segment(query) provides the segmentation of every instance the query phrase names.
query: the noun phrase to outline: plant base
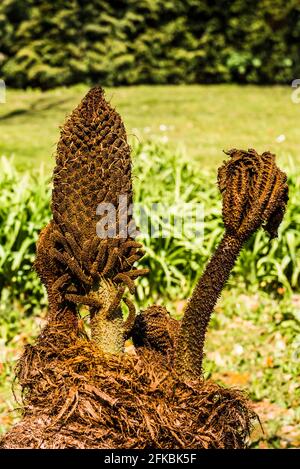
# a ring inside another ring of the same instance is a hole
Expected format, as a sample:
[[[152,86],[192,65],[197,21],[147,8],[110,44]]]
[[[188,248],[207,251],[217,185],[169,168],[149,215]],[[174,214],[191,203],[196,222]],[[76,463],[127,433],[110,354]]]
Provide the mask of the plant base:
[[[241,391],[226,389],[210,381],[183,383],[172,371],[172,367],[161,354],[142,347],[137,355],[123,354],[119,356],[105,355],[87,338],[74,335],[60,325],[47,325],[34,346],[27,346],[18,366],[17,377],[23,391],[23,418],[4,437],[0,443],[0,448],[99,448],[106,449],[181,448],[185,449],[218,448],[245,448],[255,415],[248,400]]]

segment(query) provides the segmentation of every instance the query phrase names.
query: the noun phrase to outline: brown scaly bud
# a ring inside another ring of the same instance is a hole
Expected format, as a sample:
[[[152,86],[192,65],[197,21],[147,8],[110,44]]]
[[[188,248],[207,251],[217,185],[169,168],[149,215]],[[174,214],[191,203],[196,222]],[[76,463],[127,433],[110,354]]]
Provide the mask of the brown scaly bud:
[[[147,272],[134,268],[134,263],[142,256],[141,245],[134,240],[136,229],[132,215],[131,205],[133,197],[132,190],[130,149],[127,140],[124,126],[119,115],[105,100],[103,90],[97,87],[91,89],[63,126],[57,149],[56,164],[53,176],[52,209],[53,218],[38,242],[36,268],[48,291],[49,297],[57,299],[52,311],[65,302],[72,305],[84,304],[90,307],[93,314],[101,309],[102,304],[107,302],[103,297],[107,282],[112,282],[115,286],[108,290],[114,292],[111,302],[117,311],[126,286],[132,294],[134,290],[134,278]],[[105,315],[112,315],[112,310],[105,308]],[[132,312],[132,304],[127,301],[127,305]],[[103,230],[97,231],[100,225]],[[106,212],[111,209],[109,216]]]
[[[179,328],[179,322],[176,320],[171,318],[166,308],[158,305],[154,305],[149,307],[138,315],[136,317],[132,332],[132,337],[134,345],[138,350],[141,347],[145,347],[156,351],[171,358],[174,351],[174,347]]]
[[[275,155],[267,151],[260,156],[253,148],[246,151],[233,149],[227,152],[230,157],[218,171],[218,183],[223,199],[223,219],[225,227],[228,233],[245,240],[261,226],[268,232],[271,238],[276,237],[279,225],[282,220],[285,210],[288,198],[288,190],[286,174],[281,171],[275,164]]]
[[[270,234],[271,238],[277,236],[278,227],[282,220],[288,199],[288,190],[286,175],[275,165],[275,156],[268,152],[258,155],[255,150],[244,151],[234,149],[227,152],[231,159],[225,162],[218,172],[218,182],[223,200],[223,218],[225,229],[225,233],[221,242],[209,262],[203,274],[199,280],[186,307],[176,347],[176,370],[183,379],[190,380],[197,380],[202,378],[202,366],[205,335],[213,310],[245,241],[261,226]]]

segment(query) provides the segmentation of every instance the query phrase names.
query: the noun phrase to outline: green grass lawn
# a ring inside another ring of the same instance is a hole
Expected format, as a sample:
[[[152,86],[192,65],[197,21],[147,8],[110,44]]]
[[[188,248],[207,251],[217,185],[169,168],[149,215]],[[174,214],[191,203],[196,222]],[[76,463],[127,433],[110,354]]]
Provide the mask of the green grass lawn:
[[[143,86],[112,88],[106,89],[107,97],[118,110],[124,118],[129,138],[141,140],[157,139],[171,146],[184,148],[187,158],[195,158],[204,166],[216,167],[223,158],[222,151],[233,147],[254,148],[260,152],[268,150],[276,153],[282,160],[290,156],[300,162],[300,144],[298,136],[298,118],[300,114],[300,106],[293,103],[291,99],[291,88],[282,86],[268,87],[228,85],[217,85],[211,86],[193,85],[191,86]],[[59,129],[68,114],[79,102],[89,88],[81,85],[69,88],[62,88],[46,92],[37,91],[7,90],[7,104],[0,104],[0,154],[13,155],[19,167],[38,167],[42,161],[50,168],[53,164],[53,157],[59,134]]]

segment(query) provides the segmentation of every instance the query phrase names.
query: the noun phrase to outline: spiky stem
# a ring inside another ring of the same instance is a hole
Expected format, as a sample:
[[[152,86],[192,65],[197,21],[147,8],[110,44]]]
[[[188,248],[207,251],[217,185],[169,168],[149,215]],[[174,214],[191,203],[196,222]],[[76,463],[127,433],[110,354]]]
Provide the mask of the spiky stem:
[[[203,274],[198,282],[186,307],[180,330],[176,351],[175,367],[177,371],[183,379],[190,380],[199,379],[202,375],[202,371],[203,351],[206,331],[214,308],[224,286],[229,277],[231,271],[242,247],[243,243],[240,239],[225,233],[222,240],[207,266]]]
[[[108,319],[103,313],[101,309],[93,313],[92,312],[91,325],[91,338],[104,353],[113,354],[121,354],[124,350],[124,325],[121,308],[117,308]]]
[[[94,295],[97,300],[99,306],[97,307],[91,308],[91,338],[104,353],[115,354],[122,353],[124,349],[125,335],[125,330],[122,311],[120,304],[124,291],[124,287],[120,287],[114,284],[112,281],[102,278],[99,282],[94,285]]]

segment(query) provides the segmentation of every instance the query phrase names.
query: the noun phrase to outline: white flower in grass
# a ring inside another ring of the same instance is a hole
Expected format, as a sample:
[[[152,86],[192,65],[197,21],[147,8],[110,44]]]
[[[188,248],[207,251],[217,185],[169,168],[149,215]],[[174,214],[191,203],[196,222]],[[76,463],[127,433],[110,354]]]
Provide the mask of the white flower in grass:
[[[161,124],[159,127],[159,130],[163,132],[164,132],[168,130],[168,128],[165,124]]]
[[[244,351],[244,350],[243,346],[239,344],[235,344],[233,351],[234,354],[240,356],[238,355],[242,355]]]
[[[277,340],[275,344],[275,346],[276,350],[280,351],[284,351],[286,347],[286,345],[284,341],[282,340]]]
[[[276,142],[281,143],[285,141],[286,140],[286,136],[284,134],[280,134],[276,139]]]
[[[226,361],[225,360],[218,351],[214,355],[214,361],[216,365],[221,367],[226,365]]]

